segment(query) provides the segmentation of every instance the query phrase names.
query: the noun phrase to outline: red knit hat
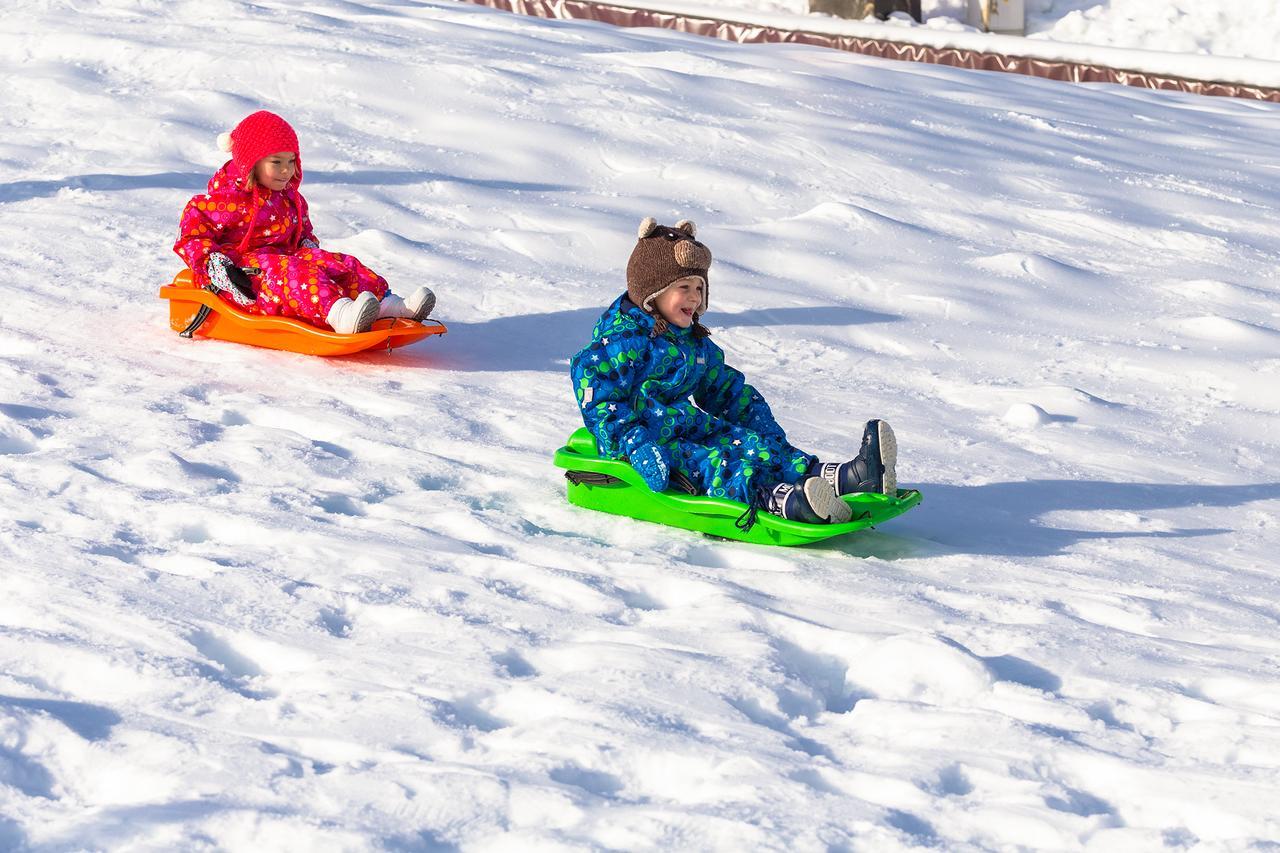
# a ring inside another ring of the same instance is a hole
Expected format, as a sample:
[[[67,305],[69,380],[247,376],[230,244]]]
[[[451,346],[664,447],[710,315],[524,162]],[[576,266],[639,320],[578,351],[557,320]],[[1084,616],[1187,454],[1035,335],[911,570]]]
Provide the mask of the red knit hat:
[[[294,153],[297,158],[296,166],[297,180],[302,181],[302,166],[298,140],[295,131],[284,119],[269,111],[258,111],[246,117],[229,133],[221,134],[218,139],[219,146],[222,150],[230,152],[233,160],[241,172],[246,175],[250,174],[259,160],[270,155],[286,151]]]

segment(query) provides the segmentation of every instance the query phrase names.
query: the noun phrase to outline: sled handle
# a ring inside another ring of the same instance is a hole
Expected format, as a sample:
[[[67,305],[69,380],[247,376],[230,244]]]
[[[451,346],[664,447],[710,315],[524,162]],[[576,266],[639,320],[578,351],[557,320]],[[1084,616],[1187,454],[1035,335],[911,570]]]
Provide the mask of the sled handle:
[[[206,320],[212,311],[209,306],[202,304],[196,314],[189,324],[179,333],[179,336],[188,339],[192,338],[194,333]]]
[[[564,477],[573,485],[605,486],[622,483],[622,479],[605,474],[595,472],[567,470]]]

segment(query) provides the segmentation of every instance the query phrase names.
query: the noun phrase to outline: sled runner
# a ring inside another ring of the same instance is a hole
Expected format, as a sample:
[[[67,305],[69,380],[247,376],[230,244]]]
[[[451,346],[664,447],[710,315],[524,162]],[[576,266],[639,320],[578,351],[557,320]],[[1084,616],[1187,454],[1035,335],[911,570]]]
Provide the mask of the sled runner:
[[[445,325],[431,319],[421,322],[400,318],[388,318],[375,321],[370,332],[341,334],[289,318],[248,314],[223,300],[212,291],[196,288],[190,270],[180,271],[171,284],[160,287],[159,296],[169,301],[171,327],[183,337],[201,337],[319,356],[346,355],[378,348],[393,349],[413,343],[425,337],[446,333]]]
[[[688,494],[673,488],[661,493],[651,491],[631,465],[624,461],[599,458],[594,437],[584,428],[578,428],[554,455],[554,465],[566,470],[568,498],[571,504],[595,510],[692,530],[724,538],[761,544],[790,546],[812,543],[873,526],[904,513],[921,502],[922,496],[918,490],[899,489],[896,496],[868,493],[848,495],[843,498],[853,509],[853,520],[838,524],[810,524],[784,519],[760,510],[751,524],[738,524],[748,512],[747,505],[733,500]]]

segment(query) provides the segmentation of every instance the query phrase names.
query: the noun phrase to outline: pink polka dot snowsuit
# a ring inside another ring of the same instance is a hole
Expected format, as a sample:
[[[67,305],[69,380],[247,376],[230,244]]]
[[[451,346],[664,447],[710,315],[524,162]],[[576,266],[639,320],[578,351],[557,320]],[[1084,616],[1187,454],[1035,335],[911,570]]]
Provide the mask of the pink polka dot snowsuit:
[[[241,267],[258,267],[263,272],[254,279],[258,297],[252,306],[236,306],[251,313],[295,317],[316,326],[327,327],[325,320],[333,303],[342,297],[355,298],[361,291],[370,291],[381,300],[388,290],[387,282],[352,256],[319,249],[309,218],[307,203],[298,190],[301,179],[301,168],[283,191],[275,192],[256,185],[249,187],[248,175],[230,160],[209,181],[207,193],[193,197],[182,212],[179,237],[173,248],[194,273],[196,286],[205,287],[209,282],[207,267],[209,254],[219,251]],[[221,298],[231,301],[225,292]]]

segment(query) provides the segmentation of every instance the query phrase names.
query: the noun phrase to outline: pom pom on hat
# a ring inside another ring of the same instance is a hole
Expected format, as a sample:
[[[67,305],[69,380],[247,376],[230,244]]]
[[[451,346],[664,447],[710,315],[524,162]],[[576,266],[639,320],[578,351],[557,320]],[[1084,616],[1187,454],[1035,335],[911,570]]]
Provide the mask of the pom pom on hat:
[[[230,132],[225,132],[217,135],[217,145],[219,149],[224,152],[230,153],[232,149],[232,140]]]

